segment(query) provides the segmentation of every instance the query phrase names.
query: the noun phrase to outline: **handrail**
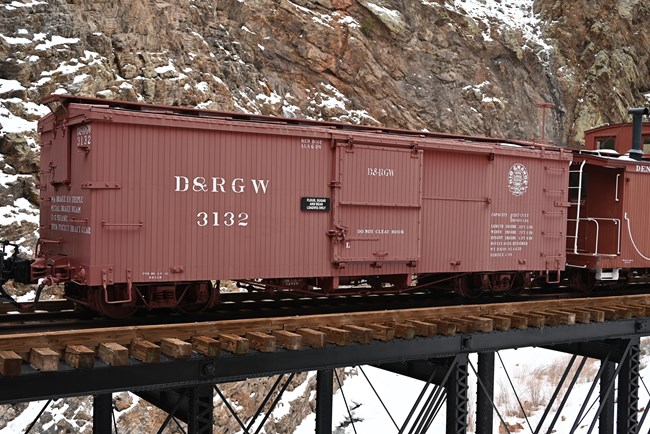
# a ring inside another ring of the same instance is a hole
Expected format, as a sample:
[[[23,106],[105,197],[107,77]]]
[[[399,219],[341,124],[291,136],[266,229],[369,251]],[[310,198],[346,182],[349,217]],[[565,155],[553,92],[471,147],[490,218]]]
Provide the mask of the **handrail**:
[[[588,217],[576,219],[576,227],[579,220],[584,221],[593,222],[596,226],[596,236],[594,253],[586,253],[592,256],[596,256],[598,255],[600,231],[600,225],[599,221],[606,222],[612,222],[618,227],[617,240],[617,250],[616,255],[620,255],[621,251],[621,220],[613,218],[603,218]],[[574,249],[574,254],[582,254],[576,251]],[[607,255],[611,255],[613,253],[603,253]],[[577,233],[576,238],[575,244],[577,245]],[[628,221],[628,227],[629,225],[629,219]]]
[[[627,211],[624,215],[624,217],[627,223],[628,232],[630,240],[636,252],[644,259],[650,261],[650,258],[642,254],[639,250],[632,236],[630,224],[630,220],[628,216]]]

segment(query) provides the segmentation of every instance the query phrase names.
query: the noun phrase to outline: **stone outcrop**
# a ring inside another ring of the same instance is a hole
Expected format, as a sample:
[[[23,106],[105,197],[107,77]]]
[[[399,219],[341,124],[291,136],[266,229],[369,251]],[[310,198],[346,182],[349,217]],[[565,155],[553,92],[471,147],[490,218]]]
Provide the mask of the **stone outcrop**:
[[[0,214],[0,239],[16,240],[32,251],[36,240],[38,197],[38,152],[36,120],[49,110],[38,103],[51,92],[234,111],[380,125],[403,128],[532,140],[541,137],[539,102],[552,102],[556,106],[548,112],[545,136],[559,144],[577,146],[585,129],[602,123],[627,121],[626,108],[647,104],[650,93],[650,33],[645,30],[650,19],[650,3],[642,0],[531,0],[529,9],[520,10],[505,0],[435,0],[405,1],[389,0],[218,0],[209,2],[189,0],[22,0],[0,5]],[[236,400],[248,406],[272,384],[257,380],[232,392]],[[86,425],[61,426],[42,423],[43,432],[87,431]],[[267,432],[286,432],[298,422],[269,420]],[[165,415],[147,411],[145,403],[137,402],[149,424],[161,423]],[[0,427],[25,406],[4,407]],[[219,420],[220,425],[236,431],[234,421]],[[115,404],[128,413],[128,396]],[[308,410],[312,404],[305,400],[300,408]]]

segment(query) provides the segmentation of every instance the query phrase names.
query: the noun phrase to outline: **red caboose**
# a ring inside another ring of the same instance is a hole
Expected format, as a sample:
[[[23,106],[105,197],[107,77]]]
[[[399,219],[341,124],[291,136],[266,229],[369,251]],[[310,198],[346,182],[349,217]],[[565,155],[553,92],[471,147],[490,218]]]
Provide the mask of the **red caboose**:
[[[126,315],[136,308],[178,307],[194,311],[213,305],[219,292],[210,282],[221,279],[254,282],[257,286],[332,293],[342,284],[366,281],[377,291],[390,284],[398,288],[409,286],[413,275],[425,275],[428,281],[455,280],[460,293],[477,289],[507,290],[543,275],[555,280],[564,268],[568,172],[571,154],[560,149],[525,143],[227,113],[61,96],[51,98],[61,106],[38,123],[42,138],[41,173],[41,240],[32,275],[66,283],[66,296],[113,316]]]
[[[585,132],[584,145],[584,150],[613,150],[622,155],[630,151],[632,147],[632,124],[628,123],[606,125],[591,129]],[[642,149],[644,154],[650,155],[650,122],[646,122],[642,124]]]
[[[642,123],[642,117],[648,114],[647,108],[629,110],[634,117],[634,123],[593,130],[587,136],[587,146],[593,146],[595,137],[601,132],[608,131],[616,140],[616,150],[628,152],[629,156],[616,153],[603,153],[599,151],[577,153],[571,167],[570,204],[567,243],[567,264],[574,286],[589,290],[597,281],[624,282],[637,277],[646,276],[650,267],[650,232],[646,224],[650,199],[650,163],[643,158],[645,143],[650,141],[650,126]]]

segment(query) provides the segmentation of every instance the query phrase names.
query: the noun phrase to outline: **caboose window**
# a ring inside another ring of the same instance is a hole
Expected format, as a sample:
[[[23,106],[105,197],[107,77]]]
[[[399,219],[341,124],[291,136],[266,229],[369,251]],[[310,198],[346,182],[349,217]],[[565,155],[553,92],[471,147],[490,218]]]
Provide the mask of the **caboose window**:
[[[614,137],[599,137],[601,138],[596,138],[596,148],[599,149],[606,149],[615,150],[616,148],[616,138]]]
[[[643,135],[642,137],[643,149],[643,153],[646,154],[650,154],[650,135]]]

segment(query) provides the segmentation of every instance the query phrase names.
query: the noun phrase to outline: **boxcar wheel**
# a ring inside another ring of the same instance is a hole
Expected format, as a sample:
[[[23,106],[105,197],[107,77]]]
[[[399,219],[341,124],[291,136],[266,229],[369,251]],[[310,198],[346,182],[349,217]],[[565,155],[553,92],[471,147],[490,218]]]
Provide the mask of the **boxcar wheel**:
[[[464,275],[455,279],[455,283],[454,290],[457,294],[463,297],[470,298],[475,298],[480,296],[483,292],[481,288],[480,281],[472,275]]]
[[[198,282],[189,284],[183,287],[180,297],[179,303],[177,310],[186,314],[199,313],[215,307],[219,300],[219,291],[220,285],[218,280],[214,286],[213,286],[211,282]]]
[[[587,293],[593,290],[597,283],[595,275],[593,272],[587,269],[580,269],[578,270],[572,270],[569,279],[570,285],[579,291]]]

